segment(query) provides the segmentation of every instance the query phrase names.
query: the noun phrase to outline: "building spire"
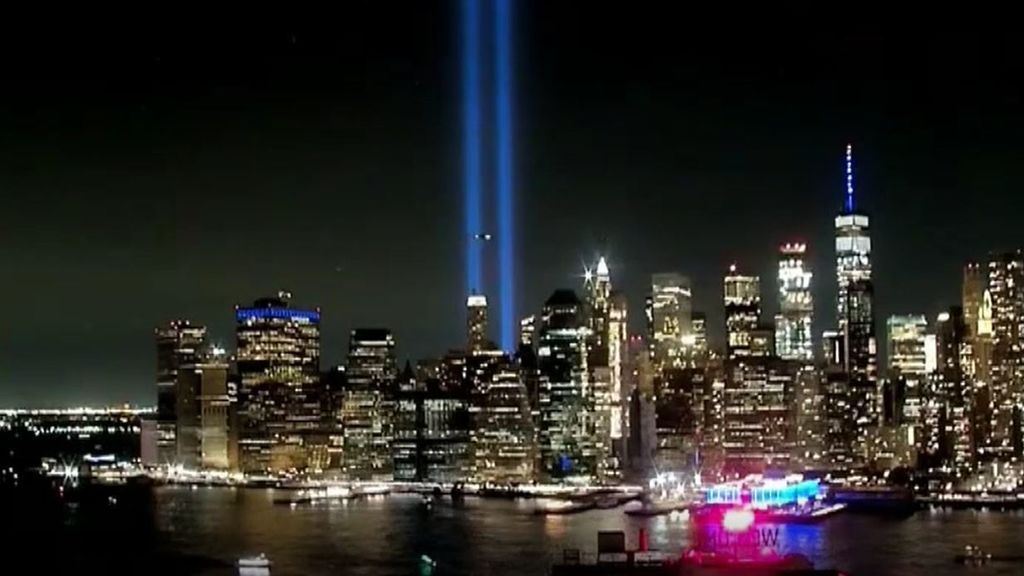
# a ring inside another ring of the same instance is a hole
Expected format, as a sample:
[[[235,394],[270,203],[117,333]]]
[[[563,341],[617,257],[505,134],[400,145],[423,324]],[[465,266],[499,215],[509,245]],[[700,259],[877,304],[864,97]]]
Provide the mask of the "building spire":
[[[847,143],[846,152],[846,189],[845,208],[847,213],[853,213],[855,204],[854,203],[853,173],[852,162],[852,145]]]

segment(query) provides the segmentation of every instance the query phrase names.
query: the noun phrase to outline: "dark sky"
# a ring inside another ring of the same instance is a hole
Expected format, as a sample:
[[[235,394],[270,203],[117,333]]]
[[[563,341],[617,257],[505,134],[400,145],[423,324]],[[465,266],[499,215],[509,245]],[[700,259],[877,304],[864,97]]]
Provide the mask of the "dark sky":
[[[322,307],[324,365],[341,361],[350,327],[382,325],[395,330],[401,358],[435,355],[462,342],[462,238],[457,11],[453,2],[349,2],[337,13],[298,20],[272,13],[253,23],[188,14],[75,19],[6,18],[0,40],[0,253],[6,310],[0,325],[0,406],[153,401],[153,326],[180,316],[207,323],[216,341],[233,346],[232,307],[286,286],[299,304]],[[935,313],[958,299],[960,263],[990,250],[1020,247],[1024,156],[1024,38],[1015,30],[966,15],[808,13],[805,9],[700,14],[682,3],[535,2],[516,4],[515,38],[519,312],[533,311],[556,286],[576,287],[583,262],[608,253],[615,284],[626,291],[637,320],[651,272],[678,270],[694,278],[697,308],[707,310],[715,338],[721,337],[720,275],[731,260],[762,274],[764,298],[773,300],[774,248],[785,239],[806,239],[814,252],[818,332],[832,322],[834,282],[830,228],[843,191],[842,156],[846,142],[855,144],[858,202],[872,215],[880,337],[885,316],[899,312]]]

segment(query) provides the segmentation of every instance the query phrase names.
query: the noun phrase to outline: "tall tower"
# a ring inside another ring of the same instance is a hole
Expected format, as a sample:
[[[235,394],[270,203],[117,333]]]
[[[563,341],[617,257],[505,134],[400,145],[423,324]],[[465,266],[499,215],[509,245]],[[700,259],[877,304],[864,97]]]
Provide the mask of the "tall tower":
[[[395,342],[390,330],[378,328],[353,329],[350,334],[346,373],[347,378],[342,409],[344,432],[344,465],[348,479],[381,481],[390,479],[392,475],[392,456],[391,447],[394,423],[394,389],[398,371],[394,352]]]
[[[661,273],[652,275],[652,289],[647,312],[651,353],[655,374],[667,368],[680,366],[683,361],[685,340],[691,333],[692,295],[690,282],[687,277],[677,273]]]
[[[1021,455],[1021,407],[1024,402],[1024,327],[1024,253],[1017,251],[991,255],[988,265],[988,291],[991,301],[991,327],[992,331],[991,364],[991,437],[986,451],[992,456],[1003,459]]]
[[[539,445],[542,473],[545,478],[584,477],[596,478],[601,457],[595,437],[595,424],[593,416],[595,403],[594,390],[590,385],[586,346],[588,334],[584,315],[583,304],[572,290],[556,290],[547,300],[543,308],[538,338],[539,388]]]
[[[179,368],[199,362],[205,345],[206,331],[205,326],[195,325],[187,320],[176,320],[155,330],[156,353],[157,413],[157,456],[159,464],[169,464],[177,461],[176,423],[178,418],[177,409],[177,383]]]
[[[320,345],[320,311],[294,309],[289,306],[290,293],[280,292],[279,296],[257,300],[249,307],[236,307],[237,364],[240,380],[240,423],[239,454],[242,471],[260,473],[306,468],[310,451],[309,436],[314,435],[320,422],[319,371]]]
[[[585,270],[586,313],[588,333],[587,349],[590,385],[593,389],[595,400],[594,412],[596,439],[606,460],[599,465],[599,473],[606,478],[620,471],[619,460],[614,457],[613,444],[621,438],[622,419],[621,400],[621,353],[624,337],[625,310],[617,306],[613,309],[613,297],[610,271],[605,258],[601,257],[595,268]],[[613,313],[615,324],[613,333]]]
[[[487,348],[488,309],[486,296],[480,295],[470,295],[467,299],[467,321],[468,351],[473,352],[477,352]]]
[[[806,255],[806,243],[788,243],[780,246],[778,270],[779,308],[780,312],[776,317],[776,346],[778,357],[789,360],[812,361],[814,357],[812,337],[813,296],[811,291],[812,273]]]
[[[758,331],[761,311],[760,304],[760,278],[755,275],[746,275],[738,271],[737,266],[733,263],[724,279],[724,296],[727,345],[727,359],[751,355],[751,349],[754,332]]]
[[[879,422],[879,396],[877,382],[877,356],[874,315],[874,297],[871,260],[871,242],[869,234],[869,217],[857,209],[854,199],[852,145],[846,147],[846,193],[842,212],[835,218],[837,277],[837,315],[839,332],[843,340],[845,368],[849,381],[849,403],[854,426],[851,449],[854,460],[866,460],[872,432]]]

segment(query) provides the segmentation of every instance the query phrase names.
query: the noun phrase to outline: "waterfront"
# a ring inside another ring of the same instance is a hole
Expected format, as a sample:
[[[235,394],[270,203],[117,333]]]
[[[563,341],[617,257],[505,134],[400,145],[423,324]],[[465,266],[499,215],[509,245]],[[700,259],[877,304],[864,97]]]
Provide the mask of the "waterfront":
[[[31,553],[24,545],[46,538],[64,540],[60,557],[34,558],[44,568],[105,568],[107,572],[211,575],[234,574],[231,563],[240,556],[264,552],[274,561],[273,575],[403,575],[417,573],[419,559],[424,553],[437,561],[436,575],[503,574],[543,575],[565,547],[594,553],[598,530],[625,530],[629,546],[635,545],[638,529],[647,528],[652,548],[678,552],[691,541],[691,524],[680,515],[636,519],[616,510],[595,510],[575,515],[542,517],[533,514],[534,502],[469,498],[455,505],[448,498],[426,511],[417,496],[397,495],[361,500],[290,507],[273,504],[273,490],[179,487],[141,488],[114,497],[104,496],[49,509],[33,520],[6,524],[7,542],[27,559]],[[941,576],[959,574],[966,570],[951,560],[967,544],[976,544],[993,553],[1014,553],[1024,539],[1024,512],[923,510],[907,518],[897,519],[844,513],[819,525],[785,526],[779,530],[779,548],[805,554],[821,567],[837,567],[855,575],[884,574]],[[994,564],[984,568],[986,575],[1020,574],[1021,564]]]

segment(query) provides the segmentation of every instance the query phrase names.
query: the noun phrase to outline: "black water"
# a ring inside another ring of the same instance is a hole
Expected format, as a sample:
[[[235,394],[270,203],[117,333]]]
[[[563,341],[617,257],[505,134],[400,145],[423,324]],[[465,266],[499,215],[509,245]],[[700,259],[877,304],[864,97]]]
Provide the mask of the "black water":
[[[25,494],[5,499],[4,528],[9,558],[18,563],[34,562],[42,574],[69,569],[108,574],[234,574],[232,563],[240,556],[264,552],[274,561],[273,575],[402,575],[418,573],[419,556],[426,554],[437,561],[436,575],[543,575],[565,547],[594,553],[598,530],[625,530],[629,546],[635,545],[638,529],[647,528],[652,548],[678,552],[689,544],[694,528],[682,515],[634,519],[617,510],[597,510],[571,516],[547,517],[533,515],[531,501],[482,500],[468,497],[461,505],[446,500],[426,511],[417,497],[396,495],[370,500],[291,507],[272,504],[272,490],[167,487],[102,492],[64,502]],[[844,513],[816,526],[781,526],[777,542],[781,551],[799,552],[811,558],[818,567],[836,567],[856,575],[1022,575],[1024,564],[994,564],[975,570],[952,563],[965,544],[976,544],[995,554],[1019,554],[1024,544],[1024,512],[927,511],[898,519]]]

